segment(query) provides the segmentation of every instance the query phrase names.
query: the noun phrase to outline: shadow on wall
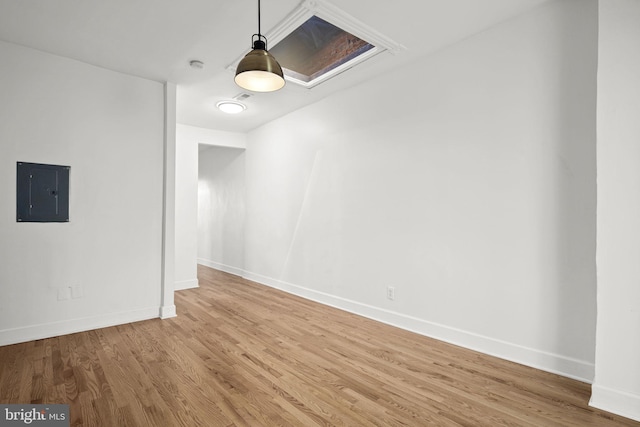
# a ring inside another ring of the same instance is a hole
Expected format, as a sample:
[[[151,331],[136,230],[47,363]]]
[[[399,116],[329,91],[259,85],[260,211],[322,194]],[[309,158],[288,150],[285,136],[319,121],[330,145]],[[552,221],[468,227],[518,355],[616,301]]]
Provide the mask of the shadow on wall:
[[[565,30],[558,46],[559,60],[557,87],[557,118],[561,132],[556,139],[559,143],[556,152],[555,176],[550,180],[556,185],[548,187],[555,195],[554,211],[549,213],[555,217],[556,252],[547,254],[548,261],[555,264],[557,289],[556,331],[549,331],[557,336],[557,351],[561,354],[570,354],[572,349],[583,347],[591,349],[589,354],[580,355],[582,360],[593,361],[595,357],[596,299],[596,114],[598,20],[597,1],[583,2],[581,9],[561,8],[558,17],[560,24]],[[593,372],[584,375],[593,379]],[[584,14],[576,20],[576,13]],[[582,331],[581,335],[575,332]]]

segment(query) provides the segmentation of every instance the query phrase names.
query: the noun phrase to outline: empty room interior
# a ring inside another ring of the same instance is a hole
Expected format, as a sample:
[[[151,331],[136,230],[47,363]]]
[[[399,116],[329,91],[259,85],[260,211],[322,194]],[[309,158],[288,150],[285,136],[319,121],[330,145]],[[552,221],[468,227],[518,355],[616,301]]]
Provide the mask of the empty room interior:
[[[0,405],[68,405],[68,426],[376,425],[381,426],[640,426],[640,0],[352,0],[26,1],[0,0],[0,331]]]

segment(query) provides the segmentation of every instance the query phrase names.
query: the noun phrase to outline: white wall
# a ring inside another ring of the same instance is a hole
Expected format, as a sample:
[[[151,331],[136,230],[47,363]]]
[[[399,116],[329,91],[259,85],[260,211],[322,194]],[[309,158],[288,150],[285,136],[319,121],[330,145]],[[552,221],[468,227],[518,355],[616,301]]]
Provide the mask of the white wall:
[[[245,150],[240,148],[234,148],[211,146],[201,149],[199,157],[198,206],[198,263],[242,276],[244,268],[244,251],[245,201]]]
[[[159,316],[161,281],[163,176],[164,96],[162,84],[109,71],[71,60],[0,42],[0,192],[4,198],[0,210],[0,345]],[[15,215],[16,161],[70,165],[70,223],[17,223]],[[69,296],[69,287],[76,288],[75,298],[58,300]]]
[[[175,268],[175,290],[193,288],[198,286],[197,271],[197,217],[198,147],[197,138],[191,137],[189,126],[177,125],[176,148],[176,191]]]
[[[176,104],[177,88],[175,84],[170,82],[164,82],[164,107],[163,170],[163,179],[162,258],[161,297],[160,318],[165,319],[177,316],[174,296],[175,286],[175,238],[176,230],[175,226],[176,198]]]
[[[177,136],[180,141],[192,142],[193,143],[223,147],[238,148],[245,148],[247,139],[246,134],[234,132],[223,131],[198,127],[182,124],[178,124],[177,127],[178,134]]]
[[[598,311],[596,353],[596,372],[591,404],[596,406],[640,421],[640,118],[640,3],[636,0],[599,0],[598,132],[597,154],[598,158],[598,235],[597,239],[598,299]]]
[[[595,248],[595,133],[597,37],[597,6],[595,1],[569,0],[554,2],[423,59],[405,68],[328,98],[251,132],[247,146],[247,217],[245,231],[245,275],[251,279],[447,341],[587,381],[593,378],[596,311]],[[386,299],[386,286],[396,287],[395,301]]]

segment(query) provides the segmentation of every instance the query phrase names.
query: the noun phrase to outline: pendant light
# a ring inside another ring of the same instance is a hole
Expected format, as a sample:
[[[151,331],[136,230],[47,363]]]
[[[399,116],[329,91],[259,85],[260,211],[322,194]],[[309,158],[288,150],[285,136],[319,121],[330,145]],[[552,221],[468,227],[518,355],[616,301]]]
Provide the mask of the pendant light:
[[[253,48],[239,63],[236,70],[235,81],[237,85],[245,89],[256,92],[269,92],[281,89],[285,84],[283,72],[281,67],[276,60],[267,50],[267,39],[261,34],[260,19],[260,0],[258,0],[258,33],[252,35],[252,42]]]

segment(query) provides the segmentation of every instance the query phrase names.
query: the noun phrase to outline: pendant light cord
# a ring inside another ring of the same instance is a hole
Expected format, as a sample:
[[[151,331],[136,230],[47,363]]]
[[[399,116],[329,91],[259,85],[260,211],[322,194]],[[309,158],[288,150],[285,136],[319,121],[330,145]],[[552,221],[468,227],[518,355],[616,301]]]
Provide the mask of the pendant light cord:
[[[258,0],[258,37],[260,40],[261,36],[261,14],[260,10],[261,10],[260,4],[260,0]]]

